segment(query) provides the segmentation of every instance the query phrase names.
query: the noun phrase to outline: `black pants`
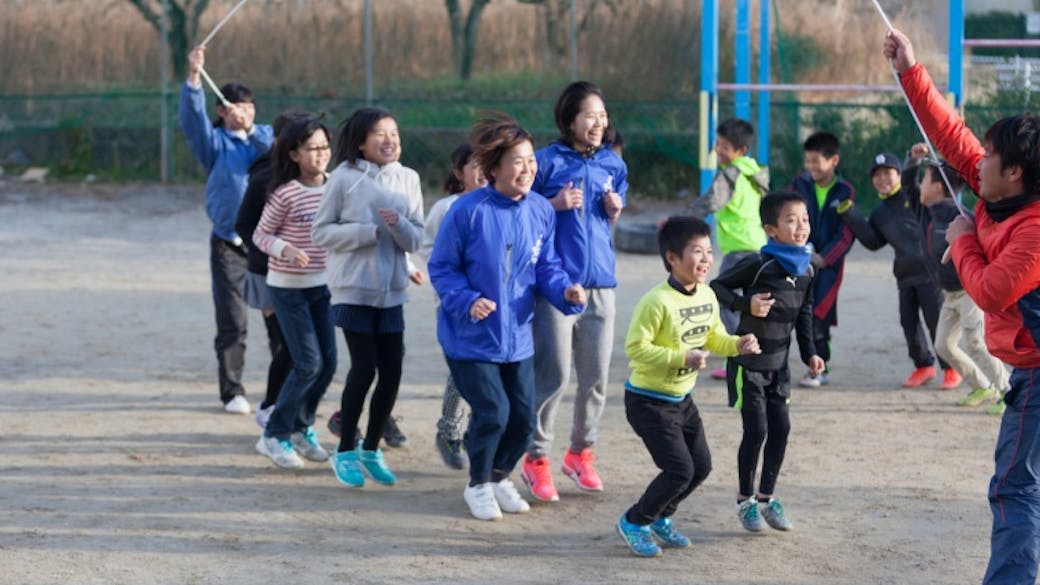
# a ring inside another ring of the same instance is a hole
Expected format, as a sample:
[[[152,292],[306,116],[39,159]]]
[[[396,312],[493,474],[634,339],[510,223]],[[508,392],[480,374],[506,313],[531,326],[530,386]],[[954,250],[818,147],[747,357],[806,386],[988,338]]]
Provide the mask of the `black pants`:
[[[942,300],[941,291],[931,282],[924,284],[907,286],[899,289],[899,306],[900,320],[907,346],[909,356],[916,368],[931,366],[936,362],[929,343],[929,339],[921,322],[921,314],[930,334],[930,339],[934,341]],[[939,363],[942,369],[948,369],[949,365],[940,358]]]
[[[236,396],[246,394],[242,385],[248,318],[247,307],[241,294],[247,269],[247,261],[245,249],[211,235],[210,248],[211,287],[214,302],[217,331],[214,344],[218,365],[219,398],[226,403]]]
[[[711,457],[698,409],[689,395],[678,403],[672,403],[625,391],[626,417],[633,429],[643,441],[655,464],[661,471],[648,486],[640,499],[627,513],[627,520],[637,525],[647,525],[662,517],[670,517],[676,512],[678,505],[706,479],[711,470]]]
[[[813,315],[813,338],[817,353],[825,363],[830,363],[831,353],[830,341],[831,337],[830,332],[831,326],[826,320],[822,320]]]
[[[268,338],[271,360],[268,370],[266,396],[260,407],[264,408],[273,405],[277,402],[278,395],[284,381],[293,366],[292,358],[286,345],[276,316],[273,312],[264,316]]]
[[[754,482],[760,452],[764,450],[759,492],[764,495],[772,495],[785,456],[790,428],[789,410],[790,384],[790,375],[786,364],[781,370],[764,372],[748,370],[728,359],[727,375],[732,398],[735,393],[736,399],[731,401],[731,405],[740,410],[743,424],[743,436],[738,451],[738,470],[739,494],[743,497],[754,496]]]
[[[400,384],[404,351],[403,332],[370,334],[344,331],[344,335],[351,359],[351,368],[348,372],[341,400],[341,423],[342,433],[339,448],[340,453],[355,448],[352,429],[357,427],[369,389],[378,372],[378,378],[369,407],[369,418],[362,449],[372,451],[377,450],[386,423],[395,404]]]

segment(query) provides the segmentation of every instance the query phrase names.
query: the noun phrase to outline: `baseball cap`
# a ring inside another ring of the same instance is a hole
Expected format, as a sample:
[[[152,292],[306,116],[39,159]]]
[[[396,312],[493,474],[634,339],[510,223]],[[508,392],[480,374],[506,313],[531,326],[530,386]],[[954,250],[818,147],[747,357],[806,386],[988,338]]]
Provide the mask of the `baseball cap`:
[[[898,173],[902,171],[902,166],[898,157],[894,154],[885,152],[877,154],[872,160],[872,163],[868,173],[871,177],[878,168],[886,167],[895,169]]]

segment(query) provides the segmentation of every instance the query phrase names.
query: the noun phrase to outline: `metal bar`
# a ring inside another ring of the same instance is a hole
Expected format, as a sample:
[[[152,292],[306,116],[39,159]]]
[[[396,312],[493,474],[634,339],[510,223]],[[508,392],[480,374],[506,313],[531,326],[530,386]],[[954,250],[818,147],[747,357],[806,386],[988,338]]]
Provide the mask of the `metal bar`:
[[[735,49],[735,79],[737,84],[748,84],[751,80],[750,14],[750,0],[736,0],[736,28],[734,37]],[[751,95],[749,90],[739,89],[735,93],[735,114],[737,118],[750,121],[751,113]]]
[[[953,95],[953,107],[960,107],[963,99],[964,91],[963,62],[964,55],[963,47],[965,42],[964,35],[964,0],[950,0],[949,7],[949,28],[948,37],[949,73],[948,92]]]
[[[365,95],[366,105],[371,106],[373,101],[373,58],[372,35],[372,11],[371,0],[365,0],[364,4],[363,25],[363,35],[365,70]]]
[[[770,78],[771,43],[770,16],[770,0],[759,0],[760,15],[759,56],[759,64],[758,81],[760,85],[768,85]],[[770,93],[764,90],[758,92],[757,151],[756,150],[757,160],[763,165],[768,165],[770,156]]]
[[[811,91],[852,92],[868,93],[875,92],[897,92],[902,90],[897,85],[867,85],[845,84],[795,84],[773,83],[717,83],[717,89],[721,91],[753,90],[764,91],[794,92]]]
[[[705,192],[710,185],[715,171],[715,160],[712,154],[711,146],[714,142],[715,124],[715,117],[717,105],[718,77],[718,0],[703,0],[701,26],[701,75],[699,109],[699,153],[700,175],[700,193]]]
[[[965,47],[1040,47],[1040,39],[964,39],[961,43]]]
[[[577,35],[577,29],[576,0],[570,0],[569,13],[568,40],[569,38],[569,60],[571,81],[578,81],[578,58]]]

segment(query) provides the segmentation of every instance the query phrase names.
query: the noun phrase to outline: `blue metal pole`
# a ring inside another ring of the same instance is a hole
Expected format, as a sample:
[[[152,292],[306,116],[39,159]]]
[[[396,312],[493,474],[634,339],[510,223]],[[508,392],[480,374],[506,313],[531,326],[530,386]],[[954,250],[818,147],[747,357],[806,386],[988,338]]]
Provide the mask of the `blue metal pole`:
[[[770,84],[771,47],[770,0],[759,0],[760,25],[758,84]],[[757,149],[756,153],[759,164],[768,165],[770,157],[770,91],[758,91]]]
[[[964,95],[963,80],[964,34],[964,0],[949,0],[949,30],[948,37],[949,73],[948,92],[952,95],[954,107],[961,107]]]
[[[717,113],[718,57],[718,0],[702,0],[701,52],[701,82],[699,110],[699,153],[700,175],[700,193],[705,192],[710,185],[715,171],[716,163],[712,148],[715,138],[715,130]]]
[[[736,7],[735,56],[735,82],[739,84],[744,83],[750,83],[751,73],[750,11],[750,0],[737,0]],[[735,92],[735,117],[750,121],[751,117],[751,98],[750,91],[739,90]]]

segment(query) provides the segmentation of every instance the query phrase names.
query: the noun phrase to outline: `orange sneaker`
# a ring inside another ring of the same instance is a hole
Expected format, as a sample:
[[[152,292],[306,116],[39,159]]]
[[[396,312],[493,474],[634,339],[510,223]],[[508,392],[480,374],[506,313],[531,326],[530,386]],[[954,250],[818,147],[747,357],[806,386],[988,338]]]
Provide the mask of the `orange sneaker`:
[[[936,370],[934,366],[928,366],[915,369],[910,375],[901,385],[906,388],[918,387],[931,381],[936,377]]]
[[[944,371],[943,381],[940,388],[943,390],[951,390],[959,387],[962,382],[962,376],[957,371],[952,368],[949,368]]]
[[[595,457],[589,447],[576,454],[568,449],[561,466],[561,471],[575,482],[579,488],[585,491],[598,492],[603,492],[603,484],[593,465]]]
[[[548,457],[531,458],[529,455],[525,455],[522,464],[521,477],[534,498],[543,502],[554,502],[559,500],[559,496],[551,475],[551,467]]]

